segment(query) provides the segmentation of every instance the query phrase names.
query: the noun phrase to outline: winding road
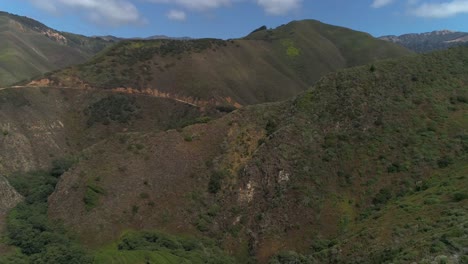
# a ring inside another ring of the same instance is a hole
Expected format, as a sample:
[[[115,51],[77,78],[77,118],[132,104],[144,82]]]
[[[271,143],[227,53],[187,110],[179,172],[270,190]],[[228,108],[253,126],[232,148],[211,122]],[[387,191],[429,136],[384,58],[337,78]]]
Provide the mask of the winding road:
[[[159,98],[163,98],[177,101],[178,102],[190,105],[196,107],[200,107],[200,106],[180,99],[168,97],[156,96],[148,94],[142,93],[141,93],[137,95],[143,96],[147,96]],[[8,89],[12,89],[31,88],[38,88],[40,87],[28,86],[13,86],[11,87],[0,87],[0,91]],[[82,88],[64,87],[55,87],[53,88],[60,89],[68,89],[83,90]],[[122,91],[111,90],[108,92],[115,93],[126,93]],[[86,88],[89,89],[93,89],[91,88]]]

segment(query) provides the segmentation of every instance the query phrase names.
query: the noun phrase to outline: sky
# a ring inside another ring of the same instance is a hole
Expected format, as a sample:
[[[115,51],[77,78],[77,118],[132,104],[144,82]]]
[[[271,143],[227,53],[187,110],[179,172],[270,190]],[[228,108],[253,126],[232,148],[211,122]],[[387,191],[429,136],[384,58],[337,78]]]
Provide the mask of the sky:
[[[375,36],[425,32],[444,29],[468,32],[468,0],[0,0],[0,10],[33,18],[55,29],[90,36],[101,35],[112,35],[122,37],[145,37],[157,35],[165,35],[175,37],[187,36],[196,38],[209,37],[228,39],[241,37],[264,24],[271,29],[294,20],[316,19],[325,23],[342,26],[369,33]]]

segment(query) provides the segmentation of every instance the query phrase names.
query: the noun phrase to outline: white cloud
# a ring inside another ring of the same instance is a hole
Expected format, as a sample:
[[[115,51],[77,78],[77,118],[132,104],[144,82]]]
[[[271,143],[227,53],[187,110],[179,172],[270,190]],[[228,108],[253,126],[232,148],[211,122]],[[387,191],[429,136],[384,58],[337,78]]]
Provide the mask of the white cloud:
[[[167,13],[167,17],[171,20],[180,21],[185,21],[187,17],[186,13],[184,11],[176,10],[171,10]]]
[[[202,11],[219,8],[224,6],[228,6],[232,4],[232,3],[237,0],[147,0],[150,2],[157,3],[174,4],[182,7],[188,9]]]
[[[68,10],[74,11],[78,10],[83,12],[88,18],[97,23],[115,26],[124,24],[139,23],[142,21],[139,11],[134,4],[127,0],[28,0],[40,8],[49,12],[57,13]]]
[[[283,15],[297,9],[301,6],[302,0],[257,0],[257,4],[264,8],[265,12],[272,15]]]
[[[204,11],[216,9],[222,7],[230,6],[236,3],[244,1],[245,2],[247,0],[145,0],[154,3],[159,3],[172,4],[189,10]],[[248,0],[254,2],[260,6],[264,9],[266,13],[273,15],[283,15],[296,9],[300,7],[303,0]]]
[[[454,16],[459,14],[468,13],[468,0],[454,0],[450,1],[446,1],[441,3],[424,3],[414,8],[411,12],[413,14],[420,17],[437,18],[444,18]]]
[[[172,20],[183,21],[187,19],[187,11],[203,12],[231,6],[243,2],[248,2],[256,4],[262,8],[267,14],[274,15],[284,15],[299,8],[304,0],[24,0],[32,3],[38,7],[50,13],[59,14],[69,14],[69,13],[81,15],[86,17],[93,22],[97,24],[116,26],[141,23],[145,21],[137,7],[142,2],[152,3],[155,5],[159,5],[163,4],[174,7],[165,15]]]
[[[374,8],[380,8],[388,5],[394,2],[394,0],[374,0],[371,6]]]

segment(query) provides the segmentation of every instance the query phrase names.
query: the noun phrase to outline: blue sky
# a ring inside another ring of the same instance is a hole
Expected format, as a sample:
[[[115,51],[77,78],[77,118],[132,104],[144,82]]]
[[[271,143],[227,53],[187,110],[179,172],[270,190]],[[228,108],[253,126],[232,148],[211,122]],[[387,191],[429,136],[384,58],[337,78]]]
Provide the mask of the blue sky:
[[[293,20],[313,18],[323,22],[368,32],[375,36],[421,32],[443,29],[468,31],[468,0],[305,0],[1,0],[0,10],[34,18],[55,29],[87,35],[112,35],[124,37],[144,37],[154,35],[227,38],[241,37],[260,26],[275,27]]]

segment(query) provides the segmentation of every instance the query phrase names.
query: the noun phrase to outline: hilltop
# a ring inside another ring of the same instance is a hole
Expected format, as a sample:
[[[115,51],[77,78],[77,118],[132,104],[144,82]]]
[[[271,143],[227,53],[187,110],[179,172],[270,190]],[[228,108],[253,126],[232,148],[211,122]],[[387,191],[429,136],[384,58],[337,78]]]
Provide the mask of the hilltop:
[[[424,33],[414,34],[405,34],[400,36],[396,36],[392,35],[379,37],[380,39],[388,41],[394,43],[399,44],[409,49],[419,53],[429,52],[439,50],[447,49],[451,47],[464,46],[468,44],[468,33],[464,32],[459,32],[447,30],[440,30]]]
[[[91,38],[70,33],[62,32],[52,29],[39,22],[29,18],[15,15],[4,12],[0,12],[0,37],[2,40],[0,44],[0,87],[7,86],[23,80],[38,76],[44,73],[79,63],[83,63],[112,43],[101,39]]]
[[[325,24],[312,20],[292,22],[275,29],[260,29],[243,38],[230,40],[206,39],[186,40],[182,41],[174,40],[123,41],[84,64],[49,74],[30,85],[51,85],[59,87],[71,87],[94,88],[169,97],[191,102],[200,106],[216,104],[223,105],[239,106],[287,99],[307,89],[327,73],[343,68],[365,64],[379,59],[392,58],[412,54],[408,50],[387,42],[373,38],[368,34]]]

